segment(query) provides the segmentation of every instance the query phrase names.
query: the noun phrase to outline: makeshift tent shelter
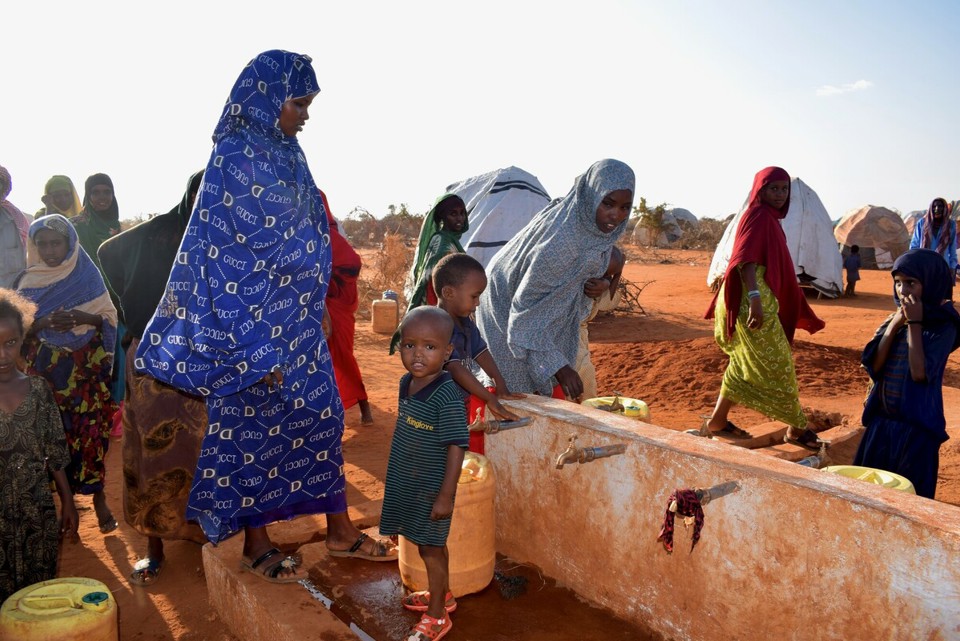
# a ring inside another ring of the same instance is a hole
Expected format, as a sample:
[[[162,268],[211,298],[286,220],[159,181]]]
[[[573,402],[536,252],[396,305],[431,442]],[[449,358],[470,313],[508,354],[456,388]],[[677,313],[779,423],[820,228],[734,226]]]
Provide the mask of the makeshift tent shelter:
[[[837,242],[843,245],[843,254],[847,255],[851,245],[859,245],[862,267],[866,269],[890,269],[897,258],[909,248],[910,235],[902,218],[896,213],[886,208],[871,205],[867,205],[847,213],[835,229],[834,234]]]
[[[648,227],[642,224],[642,219],[634,226],[631,239],[634,244],[645,246],[668,247],[676,243],[682,238],[685,228],[696,227],[699,222],[695,215],[686,209],[678,208],[664,210],[656,239],[653,238],[653,231]]]
[[[909,235],[912,238],[918,219],[923,217],[927,211],[924,210],[914,210],[902,216]]]
[[[448,186],[446,192],[460,195],[466,206],[469,218],[469,230],[459,239],[466,252],[486,267],[497,252],[540,211],[550,203],[550,198],[539,180],[531,174],[519,168],[512,166],[466,179]]]
[[[695,227],[699,222],[697,217],[691,211],[681,208],[674,208],[667,210],[678,223],[684,223]]]
[[[792,178],[791,183],[790,208],[782,223],[789,250],[794,263],[796,273],[801,286],[817,290],[821,294],[834,299],[842,293],[842,259],[833,235],[833,222],[815,191],[799,178]],[[740,210],[728,224],[714,254],[708,274],[707,283],[712,288],[719,284],[728,266],[737,229],[748,203],[744,202]]]

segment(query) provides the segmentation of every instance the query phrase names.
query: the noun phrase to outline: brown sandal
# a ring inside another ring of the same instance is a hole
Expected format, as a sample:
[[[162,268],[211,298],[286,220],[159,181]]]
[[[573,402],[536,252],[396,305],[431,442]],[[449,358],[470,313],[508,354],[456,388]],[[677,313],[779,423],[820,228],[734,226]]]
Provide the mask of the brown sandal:
[[[374,545],[372,553],[363,552],[361,548],[366,540],[370,538],[366,533],[361,533],[349,550],[333,550],[328,548],[328,555],[332,557],[343,558],[353,558],[377,562],[384,562],[397,561],[398,557],[398,550],[394,547],[389,547],[382,541],[375,539],[370,539]]]
[[[812,451],[818,451],[824,445],[829,446],[829,442],[820,439],[812,429],[805,429],[799,437],[790,437],[791,431],[789,427],[784,437],[784,443],[796,445]]]

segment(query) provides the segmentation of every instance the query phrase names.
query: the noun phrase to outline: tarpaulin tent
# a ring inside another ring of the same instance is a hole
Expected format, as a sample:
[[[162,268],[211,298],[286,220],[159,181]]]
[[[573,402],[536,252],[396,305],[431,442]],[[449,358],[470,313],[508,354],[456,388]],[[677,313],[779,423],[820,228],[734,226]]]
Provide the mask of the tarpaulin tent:
[[[539,212],[550,203],[550,198],[539,180],[531,174],[519,168],[512,166],[466,179],[448,186],[446,192],[460,195],[466,206],[469,218],[469,230],[459,240],[466,251],[486,267],[497,252],[503,246]]]
[[[782,223],[788,246],[801,286],[816,289],[819,293],[832,298],[838,297],[842,292],[842,258],[833,235],[833,222],[816,192],[799,178],[792,178],[791,183],[790,208]],[[714,254],[706,282],[712,287],[718,284],[726,271],[732,251],[737,227],[745,212],[747,203],[746,202],[728,224]]]
[[[848,254],[850,245],[859,245],[862,267],[866,269],[890,269],[897,258],[909,248],[910,235],[902,218],[896,213],[884,207],[867,205],[846,214],[834,231],[836,241],[843,246],[844,255]]]
[[[653,232],[649,227],[644,225],[642,219],[634,226],[631,239],[634,244],[645,246],[668,247],[676,243],[683,237],[684,229],[696,227],[699,222],[695,215],[688,210],[680,208],[672,208],[664,211],[661,218],[657,238],[653,238]]]

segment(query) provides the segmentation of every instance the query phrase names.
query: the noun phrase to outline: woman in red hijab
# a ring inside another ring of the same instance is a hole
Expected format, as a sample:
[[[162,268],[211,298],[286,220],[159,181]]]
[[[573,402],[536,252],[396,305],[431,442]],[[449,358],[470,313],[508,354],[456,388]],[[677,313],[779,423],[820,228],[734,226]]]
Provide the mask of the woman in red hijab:
[[[797,327],[814,334],[825,326],[809,306],[798,284],[795,269],[780,222],[789,210],[790,176],[780,167],[767,167],[756,174],[746,210],[737,228],[732,254],[719,291],[704,318],[715,318],[715,340],[730,359],[724,374],[720,395],[707,427],[713,432],[746,439],[750,434],[728,420],[728,414],[733,405],[740,404],[788,425],[785,441],[815,450],[821,443],[809,426],[799,402],[798,387],[790,348]]]
[[[333,269],[326,300],[330,318],[330,330],[328,334],[328,343],[335,372],[335,376],[344,409],[359,405],[362,424],[373,424],[373,418],[358,363],[354,355],[355,315],[359,305],[357,281],[362,265],[361,258],[341,233],[337,223],[333,217],[325,194],[320,191],[329,220],[333,259]]]

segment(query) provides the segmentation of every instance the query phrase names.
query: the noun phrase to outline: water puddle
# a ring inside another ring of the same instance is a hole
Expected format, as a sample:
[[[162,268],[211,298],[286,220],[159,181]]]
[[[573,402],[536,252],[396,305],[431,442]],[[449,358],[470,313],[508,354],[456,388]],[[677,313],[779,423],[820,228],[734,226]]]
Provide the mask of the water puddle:
[[[494,581],[484,591],[458,599],[458,610],[451,616],[455,627],[447,638],[453,641],[479,640],[488,641],[508,640],[517,641],[662,641],[662,636],[627,622],[585,602],[574,592],[557,584],[554,580],[544,576],[533,566],[521,565],[498,555]],[[405,593],[396,564],[379,564],[346,559],[327,558],[308,569],[308,579],[301,582],[310,593],[350,627],[364,641],[390,641],[403,638],[418,619],[418,615],[403,608],[399,602]]]

